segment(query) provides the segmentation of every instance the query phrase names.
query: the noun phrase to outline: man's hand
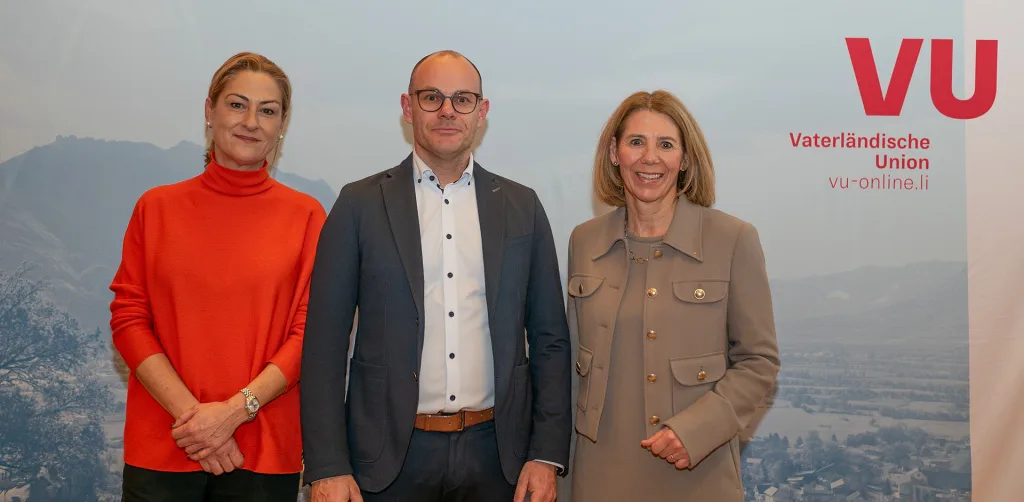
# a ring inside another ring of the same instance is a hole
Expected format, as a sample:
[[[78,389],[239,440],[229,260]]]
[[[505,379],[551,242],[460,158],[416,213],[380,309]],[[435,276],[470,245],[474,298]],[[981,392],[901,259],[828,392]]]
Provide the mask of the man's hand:
[[[203,460],[221,447],[226,441],[232,437],[235,431],[247,418],[247,414],[244,410],[244,399],[232,398],[227,401],[198,404],[185,412],[172,424],[172,436],[178,447],[184,449],[191,459],[197,461]]]
[[[358,486],[352,475],[345,475],[336,477],[326,478],[312,482],[311,498],[311,502],[363,502]]]
[[[231,472],[236,468],[242,467],[244,463],[244,458],[236,442],[232,437],[211,455],[199,462],[204,471],[217,475],[224,473]]]
[[[514,502],[525,502],[527,493],[530,493],[530,502],[552,502],[556,500],[557,494],[555,466],[547,463],[536,461],[528,461],[522,468],[515,493]]]
[[[660,457],[673,464],[679,470],[687,468],[690,463],[690,459],[686,450],[672,429],[666,427],[660,430],[645,440],[641,442],[641,447],[647,449],[654,455]]]

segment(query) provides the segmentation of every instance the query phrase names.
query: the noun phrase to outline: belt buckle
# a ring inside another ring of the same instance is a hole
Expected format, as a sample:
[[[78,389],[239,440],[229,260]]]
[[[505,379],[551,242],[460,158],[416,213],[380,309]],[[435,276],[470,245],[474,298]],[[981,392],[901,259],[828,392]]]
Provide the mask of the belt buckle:
[[[455,432],[463,432],[465,429],[465,410],[460,410],[456,415],[458,416],[459,420],[459,426],[456,430]]]

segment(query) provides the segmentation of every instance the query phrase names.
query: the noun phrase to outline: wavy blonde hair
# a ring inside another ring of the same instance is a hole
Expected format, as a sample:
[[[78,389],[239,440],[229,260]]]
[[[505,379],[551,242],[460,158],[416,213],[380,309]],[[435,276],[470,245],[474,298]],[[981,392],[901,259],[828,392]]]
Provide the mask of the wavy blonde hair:
[[[619,168],[611,163],[610,146],[621,138],[626,119],[637,110],[648,110],[667,115],[680,130],[683,152],[683,164],[677,178],[677,192],[685,195],[691,202],[707,207],[713,205],[715,198],[715,184],[713,162],[702,131],[696,120],[681,101],[669,91],[657,90],[652,93],[640,91],[632,94],[620,103],[603,128],[595,154],[593,178],[595,195],[604,203],[616,207],[625,206],[625,191]]]
[[[223,63],[214,75],[209,88],[208,97],[213,105],[217,107],[217,101],[229,82],[238,74],[245,71],[250,71],[267,74],[277,83],[282,95],[281,103],[282,115],[282,136],[288,123],[292,90],[289,78],[283,70],[272,61],[263,55],[251,52],[242,52],[233,56]],[[205,162],[207,164],[211,163],[214,146],[214,141],[207,131]],[[274,160],[268,163],[268,171],[272,173],[279,156],[283,144],[279,143],[274,149]]]

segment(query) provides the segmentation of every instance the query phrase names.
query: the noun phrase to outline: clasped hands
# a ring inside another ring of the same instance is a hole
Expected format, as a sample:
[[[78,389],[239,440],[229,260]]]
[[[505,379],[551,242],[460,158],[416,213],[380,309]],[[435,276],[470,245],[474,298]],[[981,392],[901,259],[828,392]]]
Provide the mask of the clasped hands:
[[[641,447],[650,451],[653,455],[664,459],[671,464],[674,464],[676,469],[681,470],[690,466],[690,458],[685,448],[674,432],[670,429],[666,427],[660,430],[641,442]]]
[[[200,463],[204,471],[219,475],[241,467],[244,463],[244,458],[233,436],[236,429],[247,420],[248,415],[244,410],[244,399],[240,393],[225,401],[197,404],[182,413],[172,425],[172,437],[176,442],[177,446],[185,451],[189,458]]]

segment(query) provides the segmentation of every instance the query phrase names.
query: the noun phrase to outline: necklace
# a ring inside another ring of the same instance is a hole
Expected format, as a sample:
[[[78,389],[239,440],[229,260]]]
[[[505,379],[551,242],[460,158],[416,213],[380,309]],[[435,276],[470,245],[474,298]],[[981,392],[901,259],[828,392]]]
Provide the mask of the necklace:
[[[628,238],[626,244],[629,255],[629,259],[637,263],[643,264],[648,262],[650,260],[646,257],[637,257],[631,249],[629,249],[628,242]],[[624,235],[628,235],[628,208],[624,213]]]

